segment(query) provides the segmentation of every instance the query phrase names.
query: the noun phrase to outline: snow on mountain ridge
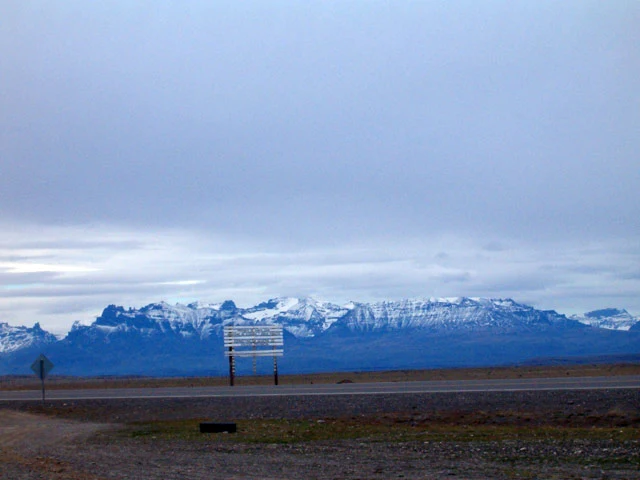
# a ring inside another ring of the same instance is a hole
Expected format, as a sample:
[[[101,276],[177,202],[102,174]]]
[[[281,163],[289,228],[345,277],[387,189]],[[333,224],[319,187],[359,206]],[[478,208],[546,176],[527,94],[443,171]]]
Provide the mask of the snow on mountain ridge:
[[[38,322],[31,328],[20,326],[11,326],[6,323],[0,323],[0,354],[13,352],[25,348],[52,343],[58,340],[54,335],[41,329]]]
[[[96,321],[97,325],[121,325],[116,329],[103,330],[108,334],[132,328],[148,333],[156,330],[188,336],[197,335],[202,338],[221,334],[222,325],[263,325],[282,324],[285,330],[297,337],[305,338],[317,336],[335,326],[357,332],[409,329],[413,328],[434,330],[474,329],[494,327],[511,328],[517,323],[528,326],[549,322],[549,318],[566,320],[567,318],[554,312],[546,314],[531,307],[519,304],[511,299],[491,299],[466,297],[409,299],[371,303],[351,302],[343,306],[308,298],[283,297],[271,299],[250,308],[239,308],[231,301],[212,306],[204,304],[170,305],[165,302],[147,305],[138,310],[130,309],[126,311],[121,307],[109,306]]]
[[[227,312],[222,312],[220,306],[216,305],[194,304],[187,305],[179,304],[171,305],[165,302],[161,302],[147,305],[139,309],[130,308],[126,311],[123,307],[109,305],[92,325],[86,326],[75,323],[72,332],[88,328],[97,328],[107,335],[111,335],[135,331],[148,335],[156,333],[176,334],[186,337],[195,335],[205,339],[215,331],[214,324],[219,324],[221,319],[227,316]]]
[[[509,299],[492,299],[457,297],[453,298],[408,299],[397,301],[384,301],[371,304],[356,304],[353,310],[346,317],[346,324],[349,329],[362,331],[393,330],[416,328],[436,330],[448,330],[458,328],[473,328],[500,327],[505,328],[514,326],[516,318],[520,323],[528,325],[545,321],[543,313]],[[564,317],[553,312],[559,319]]]
[[[282,324],[287,331],[297,337],[312,337],[327,330],[336,321],[347,313],[348,309],[326,302],[319,301],[310,297],[300,298],[285,297],[287,298],[276,298],[242,311],[242,318],[258,323],[269,324]]]
[[[163,335],[205,339],[221,336],[223,325],[282,325],[287,332],[299,338],[308,338],[320,335],[330,330],[345,330],[356,333],[361,332],[396,331],[406,329],[419,329],[431,331],[475,330],[492,328],[511,329],[537,327],[568,321],[566,317],[555,312],[544,312],[508,299],[495,299],[460,297],[450,298],[424,298],[368,303],[351,302],[341,306],[307,297],[301,298],[284,297],[272,299],[249,308],[239,308],[230,300],[217,304],[194,302],[187,305],[179,303],[172,305],[165,302],[153,303],[137,309],[111,305],[107,306],[99,317],[90,325],[75,323],[67,337],[71,341],[82,338],[107,339],[133,334],[149,337]],[[25,334],[16,330],[4,334],[5,340],[0,342],[0,352],[18,348],[27,342]]]
[[[615,330],[627,331],[640,322],[640,316],[635,317],[630,314],[624,309],[607,308],[588,312],[582,315],[572,315],[570,318],[584,324],[594,327]]]

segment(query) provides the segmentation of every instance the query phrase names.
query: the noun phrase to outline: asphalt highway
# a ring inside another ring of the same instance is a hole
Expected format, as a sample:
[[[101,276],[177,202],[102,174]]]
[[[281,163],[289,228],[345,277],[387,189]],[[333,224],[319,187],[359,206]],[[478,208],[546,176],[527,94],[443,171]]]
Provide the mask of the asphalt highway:
[[[46,400],[128,399],[139,398],[178,398],[270,396],[359,395],[425,393],[525,391],[570,390],[635,389],[640,389],[640,375],[628,376],[555,378],[510,379],[504,380],[463,380],[379,383],[314,384],[269,386],[200,387],[105,389],[46,390]],[[25,390],[21,391],[0,391],[0,401],[10,401],[41,400],[41,390]]]

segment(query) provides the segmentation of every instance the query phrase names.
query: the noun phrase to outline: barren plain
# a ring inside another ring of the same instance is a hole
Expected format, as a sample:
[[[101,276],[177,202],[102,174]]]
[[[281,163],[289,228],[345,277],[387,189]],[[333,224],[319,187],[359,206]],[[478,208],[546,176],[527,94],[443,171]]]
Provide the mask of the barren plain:
[[[640,478],[640,389],[619,390],[457,393],[274,397],[102,400],[39,402],[0,402],[0,478],[15,479],[206,479],[213,478],[250,479],[335,479],[538,478],[543,479],[588,478],[628,479]],[[238,433],[200,434],[198,428],[200,421],[237,422]],[[464,377],[482,375],[533,375],[533,370],[506,369],[502,372],[494,370],[456,372]],[[303,379],[297,381],[366,381],[372,379],[358,374],[341,374]],[[429,375],[439,378],[455,376],[455,371],[426,372],[395,372],[398,380]],[[638,366],[590,367],[600,374],[637,373]],[[563,367],[550,374],[577,375],[589,373]],[[540,375],[550,375],[549,370],[540,369]],[[190,379],[196,384],[207,380]]]

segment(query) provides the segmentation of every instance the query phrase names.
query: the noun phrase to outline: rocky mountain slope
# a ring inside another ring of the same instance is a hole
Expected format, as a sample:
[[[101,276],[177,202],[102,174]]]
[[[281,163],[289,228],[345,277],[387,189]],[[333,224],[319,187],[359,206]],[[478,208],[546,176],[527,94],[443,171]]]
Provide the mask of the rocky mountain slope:
[[[580,325],[553,311],[541,311],[508,299],[473,299],[469,298],[406,300],[368,304],[364,303],[351,303],[341,306],[308,298],[284,298],[271,300],[249,308],[238,308],[232,300],[219,304],[208,304],[170,305],[166,303],[151,304],[139,309],[127,309],[113,305],[108,306],[92,325],[88,326],[76,323],[68,336],[76,339],[83,336],[93,339],[134,331],[146,336],[158,334],[205,338],[220,336],[224,325],[283,325],[285,331],[298,338],[309,338],[321,335],[331,330],[347,331],[352,333],[383,332],[418,329],[432,332],[540,328],[551,325]]]
[[[57,342],[57,338],[52,334],[43,330],[37,322],[31,329],[23,326],[11,326],[6,323],[0,323],[0,354],[8,354],[17,351],[29,348],[43,348],[50,344]]]

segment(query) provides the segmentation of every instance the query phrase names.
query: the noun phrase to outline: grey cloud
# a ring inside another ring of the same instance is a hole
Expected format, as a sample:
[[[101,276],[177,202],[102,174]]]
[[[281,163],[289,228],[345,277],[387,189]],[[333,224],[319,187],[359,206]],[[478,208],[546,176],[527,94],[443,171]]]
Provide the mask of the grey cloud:
[[[635,268],[635,269],[631,268],[628,272],[625,272],[620,275],[620,278],[624,280],[640,280],[640,269]]]
[[[48,256],[42,251],[63,250],[89,250],[98,249],[121,250],[128,250],[143,247],[143,242],[132,239],[121,240],[115,239],[109,240],[110,233],[107,229],[104,233],[105,238],[88,240],[66,238],[61,240],[47,239],[40,239],[36,240],[28,239],[23,239],[19,244],[14,241],[10,242],[4,242],[5,249],[8,245],[13,249],[22,249],[30,252],[22,258],[30,258],[34,256],[41,257]]]
[[[468,3],[454,8],[420,3],[401,7],[323,4],[300,8],[278,5],[266,9],[254,3],[249,10],[222,4],[212,9],[196,3],[194,17],[184,9],[120,7],[121,18],[76,5],[53,10],[53,21],[38,19],[30,28],[42,28],[51,41],[46,45],[30,40],[30,30],[14,31],[13,46],[22,56],[10,53],[5,60],[12,90],[22,102],[7,109],[6,126],[25,125],[25,137],[4,142],[9,151],[6,213],[49,221],[101,221],[184,226],[197,223],[200,227],[280,238],[315,239],[325,231],[342,238],[395,230],[412,236],[432,229],[519,230],[531,236],[573,230],[597,235],[637,229],[637,169],[631,158],[639,116],[630,101],[633,90],[619,89],[635,72],[617,62],[616,51],[598,49],[600,43],[625,46],[629,31],[592,29],[602,9],[596,4],[516,9],[494,4],[473,12]],[[63,16],[66,10],[84,14],[85,24],[71,28]],[[618,5],[607,12],[607,23],[623,22],[626,11]],[[291,219],[296,229],[271,228],[278,217]],[[38,119],[25,108],[30,100],[41,106]],[[18,12],[17,25],[24,24],[26,12]],[[20,70],[24,57],[31,60],[28,70]],[[607,215],[615,207],[617,219]],[[259,23],[252,10],[261,11]]]
[[[50,272],[26,273],[12,273],[0,272],[0,285],[4,286],[0,290],[10,291],[15,289],[17,286],[38,284],[55,280],[58,275],[54,273]]]

